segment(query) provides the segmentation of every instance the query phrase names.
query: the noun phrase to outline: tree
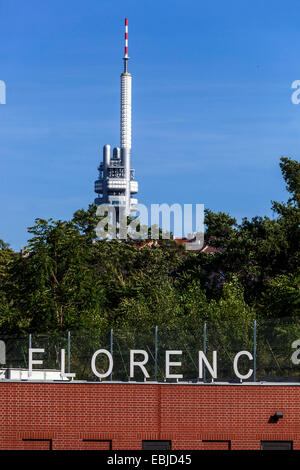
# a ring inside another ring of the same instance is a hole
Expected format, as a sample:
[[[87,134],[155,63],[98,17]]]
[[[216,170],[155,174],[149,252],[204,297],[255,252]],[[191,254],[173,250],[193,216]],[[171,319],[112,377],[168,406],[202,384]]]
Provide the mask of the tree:
[[[1,238],[0,241],[0,250],[3,250],[9,248],[9,243],[4,242]]]
[[[97,205],[93,204],[90,204],[87,210],[81,209],[76,211],[73,215],[72,222],[74,227],[78,228],[79,231],[86,236],[88,240],[92,240],[96,238],[96,227],[99,219],[96,215]]]
[[[56,332],[71,329],[100,329],[104,331],[111,327],[132,328],[153,327],[157,324],[177,328],[181,331],[188,328],[197,330],[204,321],[232,326],[231,341],[248,331],[255,314],[261,317],[279,317],[299,314],[299,179],[300,171],[298,162],[284,157],[279,164],[289,193],[289,200],[285,203],[272,202],[276,218],[262,217],[246,218],[239,224],[227,213],[205,210],[206,240],[221,249],[213,254],[190,252],[177,245],[174,240],[158,240],[150,245],[132,240],[121,241],[120,239],[102,240],[97,239],[95,229],[98,222],[95,205],[76,211],[71,221],[37,219],[29,231],[31,238],[22,253],[14,253],[4,242],[0,240],[0,329],[7,332],[34,331]]]
[[[211,237],[219,239],[217,241],[223,243],[221,242],[225,239],[229,238],[235,231],[236,225],[237,227],[237,222],[235,218],[231,217],[229,214],[222,212],[215,213],[208,209],[205,209],[205,220],[204,220],[206,228],[205,233],[205,237],[206,241],[210,240],[211,243]]]
[[[285,157],[281,157],[280,162],[280,166],[283,177],[286,184],[286,188],[288,192],[289,192],[291,196],[288,200],[287,205],[291,205],[294,207],[299,209],[300,205],[300,164],[298,161]],[[280,206],[287,206],[284,204],[273,203],[274,210],[280,214]]]
[[[280,275],[271,280],[262,294],[257,306],[259,312],[262,317],[280,318],[281,317],[294,317],[300,315],[300,272],[293,275]]]
[[[88,248],[89,242],[84,235],[80,234],[77,228],[70,222],[37,219],[35,225],[29,228],[29,233],[33,234],[26,248],[27,253],[25,257],[20,255],[11,263],[9,278],[6,283],[6,294],[9,301],[13,301],[22,317],[28,319],[28,329],[35,331],[50,331],[101,326],[105,323],[102,307],[104,300],[104,291],[96,271],[91,266],[91,252]]]

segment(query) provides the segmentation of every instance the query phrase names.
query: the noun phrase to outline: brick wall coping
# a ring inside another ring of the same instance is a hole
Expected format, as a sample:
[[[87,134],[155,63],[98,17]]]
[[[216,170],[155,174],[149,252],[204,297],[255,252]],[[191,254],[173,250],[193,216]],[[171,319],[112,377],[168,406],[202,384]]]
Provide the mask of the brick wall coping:
[[[24,379],[20,380],[14,379],[1,379],[0,383],[10,383],[35,384],[60,384],[67,385],[71,384],[75,385],[79,384],[92,385],[160,385],[169,385],[178,386],[182,385],[205,386],[205,387],[210,386],[266,386],[296,386],[296,387],[300,386],[300,382],[268,382],[264,381],[250,382],[205,382],[207,383],[199,382],[190,382],[186,381],[178,382],[173,382],[141,381],[140,382],[134,381],[93,381],[73,380],[69,381],[57,380],[51,381],[53,380],[28,380]]]

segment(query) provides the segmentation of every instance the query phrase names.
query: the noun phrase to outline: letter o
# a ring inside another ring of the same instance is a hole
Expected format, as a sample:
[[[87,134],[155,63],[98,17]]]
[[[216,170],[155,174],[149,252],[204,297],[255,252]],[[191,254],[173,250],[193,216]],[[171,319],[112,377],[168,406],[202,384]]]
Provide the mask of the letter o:
[[[93,354],[91,362],[91,368],[94,374],[95,375],[101,379],[107,377],[112,373],[113,365],[113,360],[112,356],[110,352],[104,349],[99,349]],[[105,354],[108,358],[109,362],[109,366],[108,371],[102,374],[97,371],[95,363],[96,361],[96,359],[99,354]]]

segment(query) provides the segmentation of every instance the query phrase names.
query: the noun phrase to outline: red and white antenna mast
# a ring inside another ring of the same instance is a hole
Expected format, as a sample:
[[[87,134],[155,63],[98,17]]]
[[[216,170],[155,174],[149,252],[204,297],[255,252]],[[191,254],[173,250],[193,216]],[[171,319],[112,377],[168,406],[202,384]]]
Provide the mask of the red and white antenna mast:
[[[127,73],[128,71],[128,66],[127,66],[129,58],[128,53],[128,20],[129,19],[125,18],[125,47],[124,64],[124,73]]]

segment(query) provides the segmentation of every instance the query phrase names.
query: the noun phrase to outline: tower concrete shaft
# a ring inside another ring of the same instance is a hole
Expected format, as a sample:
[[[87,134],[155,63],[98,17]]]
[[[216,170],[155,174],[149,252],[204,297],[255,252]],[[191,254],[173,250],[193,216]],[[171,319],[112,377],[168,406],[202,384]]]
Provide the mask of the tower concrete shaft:
[[[131,118],[132,96],[132,77],[130,73],[126,72],[121,74],[120,87],[120,148],[127,148],[131,149]]]
[[[120,115],[120,135],[121,157],[125,172],[125,181],[126,185],[125,194],[125,209],[126,215],[130,215],[130,163],[131,141],[131,85],[132,77],[127,71],[121,74],[120,92],[121,90]],[[128,59],[124,59],[126,65]]]

